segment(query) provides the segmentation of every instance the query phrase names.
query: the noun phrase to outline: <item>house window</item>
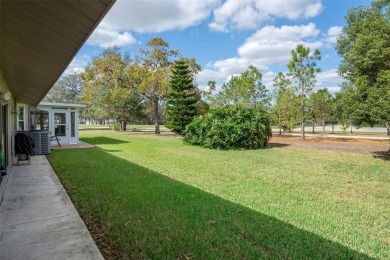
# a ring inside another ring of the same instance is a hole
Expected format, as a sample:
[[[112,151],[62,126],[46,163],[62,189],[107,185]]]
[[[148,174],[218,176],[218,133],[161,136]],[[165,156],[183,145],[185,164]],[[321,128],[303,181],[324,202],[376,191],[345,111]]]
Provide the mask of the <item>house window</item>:
[[[55,135],[58,136],[67,136],[66,130],[67,128],[67,113],[63,112],[55,112],[54,115],[54,123]]]
[[[25,105],[17,105],[17,130],[20,131],[24,131],[28,129],[25,129],[25,114],[26,116],[25,109]]]
[[[49,130],[49,113],[46,111],[31,111],[30,114],[30,129],[33,130]]]

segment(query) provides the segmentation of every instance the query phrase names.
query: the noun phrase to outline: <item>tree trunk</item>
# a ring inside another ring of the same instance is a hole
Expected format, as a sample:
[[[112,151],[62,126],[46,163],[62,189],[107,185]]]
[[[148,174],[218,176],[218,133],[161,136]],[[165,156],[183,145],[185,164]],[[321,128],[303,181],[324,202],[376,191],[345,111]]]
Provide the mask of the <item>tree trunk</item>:
[[[322,121],[323,133],[324,135],[325,133],[325,120],[323,119]]]
[[[387,125],[387,135],[389,135],[390,137],[390,122],[388,122]]]
[[[126,131],[127,129],[127,122],[125,120],[121,120],[120,123],[120,131]]]
[[[351,119],[349,116],[350,130],[351,134],[353,134],[352,123]]]
[[[315,129],[314,120],[312,122],[312,133],[314,134],[315,133]]]
[[[304,115],[304,106],[302,103],[301,108],[301,135],[303,140],[305,140],[305,130]]]
[[[281,116],[280,107],[279,110],[279,135],[281,135]]]
[[[160,100],[156,99],[154,101],[153,99],[154,107],[154,116],[155,130],[155,134],[160,134],[160,129],[159,124],[160,126],[159,117],[159,108],[158,101]]]
[[[332,121],[332,134],[334,134],[334,121]]]

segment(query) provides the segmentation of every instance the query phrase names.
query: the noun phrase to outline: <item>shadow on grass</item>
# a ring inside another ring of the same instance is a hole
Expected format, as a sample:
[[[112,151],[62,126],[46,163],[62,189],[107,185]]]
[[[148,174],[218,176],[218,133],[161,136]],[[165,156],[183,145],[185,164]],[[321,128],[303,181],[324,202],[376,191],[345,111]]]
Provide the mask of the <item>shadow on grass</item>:
[[[126,131],[129,135],[129,133],[138,134],[155,134],[155,130],[153,129],[143,129],[131,130],[131,129]],[[160,133],[161,135],[166,134],[171,134],[175,135],[176,134],[169,130],[160,130]]]
[[[108,144],[119,144],[128,143],[128,142],[118,139],[111,138],[107,137],[93,137],[91,138],[80,138],[80,140],[85,142],[89,144],[95,145]]]
[[[83,131],[88,130],[88,131],[92,130],[96,130],[103,131],[112,130],[108,127],[92,127],[88,128],[88,127],[86,128],[79,128],[79,131]]]
[[[272,148],[280,148],[290,146],[290,144],[281,143],[273,142],[269,142],[267,147]]]
[[[373,152],[373,157],[376,158],[382,159],[386,161],[390,161],[390,149],[387,151],[383,151]]]
[[[174,180],[156,172],[110,154],[99,148],[92,148],[87,151],[73,150],[53,151],[49,159],[91,232],[106,259],[131,258],[129,259],[150,258],[172,259],[176,258],[211,259],[257,259],[261,258],[306,259],[370,259],[368,256],[290,224],[211,194],[189,185]],[[110,138],[104,138],[99,143]]]

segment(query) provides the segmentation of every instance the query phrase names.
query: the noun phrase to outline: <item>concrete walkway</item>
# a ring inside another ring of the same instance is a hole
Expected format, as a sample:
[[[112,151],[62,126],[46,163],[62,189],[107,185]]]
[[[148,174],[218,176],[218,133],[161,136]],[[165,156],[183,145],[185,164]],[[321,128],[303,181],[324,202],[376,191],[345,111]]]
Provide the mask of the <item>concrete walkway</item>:
[[[0,260],[35,259],[103,259],[103,258],[92,238],[45,156],[32,156],[30,166],[23,162],[18,166],[14,166],[8,180],[0,206]]]

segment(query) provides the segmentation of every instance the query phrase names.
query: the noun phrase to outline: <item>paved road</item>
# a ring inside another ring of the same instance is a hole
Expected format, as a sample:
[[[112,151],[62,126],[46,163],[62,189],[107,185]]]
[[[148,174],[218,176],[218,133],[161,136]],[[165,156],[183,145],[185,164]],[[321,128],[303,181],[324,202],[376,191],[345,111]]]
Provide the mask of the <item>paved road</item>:
[[[352,131],[353,135],[351,135],[351,130],[350,126],[347,130],[343,130],[339,125],[334,125],[334,130],[337,134],[330,134],[332,131],[332,127],[333,126],[329,125],[325,127],[326,134],[322,134],[322,126],[315,126],[315,132],[314,136],[334,137],[337,138],[353,138],[370,139],[374,139],[385,140],[390,138],[387,135],[387,128],[383,127],[373,127],[375,128],[368,127],[364,127],[360,128],[352,127]],[[306,136],[313,136],[312,131],[312,126],[306,126],[305,128]],[[293,136],[300,135],[300,128],[295,128],[291,131],[294,133],[281,133],[285,134],[289,134]],[[278,133],[280,129],[273,129],[273,133]],[[364,133],[372,133],[375,135],[367,135]],[[340,133],[344,131],[344,134]]]
[[[390,137],[386,136],[365,135],[348,135],[328,134],[314,134],[306,133],[305,136],[310,137],[316,137],[335,138],[355,139],[380,140],[390,140]],[[301,136],[301,134],[299,133],[282,133],[282,136]],[[273,134],[277,136],[278,135],[274,132]]]
[[[387,132],[387,128],[383,127],[375,127],[373,128],[369,127],[365,127],[357,128],[353,126],[352,129],[353,133],[365,132],[366,134],[367,132],[374,133],[381,133],[386,134]],[[338,132],[342,132],[343,131],[348,134],[349,133],[351,132],[351,127],[350,127],[345,130],[342,129],[341,126],[337,125],[334,126],[334,131]],[[332,127],[331,125],[327,125],[326,127],[325,125],[325,131],[329,132],[332,131]],[[322,132],[322,126],[315,126],[315,132]],[[312,131],[312,126],[305,126],[305,131],[307,132]],[[295,128],[294,127],[293,132],[300,132],[300,128]]]

